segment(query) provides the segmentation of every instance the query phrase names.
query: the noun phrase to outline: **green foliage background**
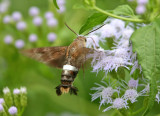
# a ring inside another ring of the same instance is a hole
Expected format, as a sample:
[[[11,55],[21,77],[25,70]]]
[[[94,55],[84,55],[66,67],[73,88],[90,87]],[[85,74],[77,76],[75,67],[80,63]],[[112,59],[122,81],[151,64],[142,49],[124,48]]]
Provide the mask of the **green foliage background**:
[[[89,94],[93,92],[89,88],[93,87],[95,82],[100,82],[104,75],[101,71],[96,77],[96,73],[92,73],[90,67],[87,67],[85,71],[85,76],[83,79],[83,72],[81,69],[74,83],[74,85],[79,88],[78,96],[71,95],[67,94],[61,96],[57,96],[55,92],[55,87],[60,84],[61,70],[55,68],[51,68],[43,64],[28,58],[19,53],[16,48],[12,45],[5,45],[3,41],[3,37],[10,31],[14,34],[14,29],[7,26],[1,24],[0,29],[0,90],[7,86],[12,89],[22,86],[26,86],[28,94],[28,105],[24,113],[24,116],[53,116],[53,114],[59,115],[62,113],[69,112],[74,114],[78,114],[92,116],[109,115],[107,116],[114,115],[116,111],[113,112],[113,110],[103,113],[102,114],[102,110],[98,110],[99,106],[98,100],[91,103],[91,98]],[[57,39],[53,44],[43,41],[47,38],[43,35],[42,36],[36,46],[36,47],[55,46],[65,46],[70,44],[76,37],[73,33],[64,26],[64,21],[74,30],[78,33],[80,28],[86,20],[93,12],[88,10],[80,9],[76,9],[72,7],[77,4],[82,2],[78,0],[66,0],[66,11],[63,15],[55,14],[58,19],[59,23],[57,29],[55,30],[57,35]],[[22,12],[25,20],[29,23],[28,28],[29,33],[34,31],[34,27],[32,26],[31,17],[28,16],[28,10],[30,6],[38,6],[41,11],[41,15],[43,15],[45,11],[51,9],[55,12],[55,8],[53,4],[49,4],[48,0],[11,0],[11,8],[9,11],[10,15],[14,11],[18,11]],[[108,10],[116,8],[118,5],[125,4],[125,0],[97,0],[97,5],[105,9],[107,8]],[[160,106],[156,104],[149,115],[156,115],[160,114],[159,110]],[[27,44],[26,48],[32,48],[35,46]],[[46,33],[50,30],[42,29],[44,35]],[[0,93],[2,96],[2,90]],[[100,108],[104,110],[104,107]]]

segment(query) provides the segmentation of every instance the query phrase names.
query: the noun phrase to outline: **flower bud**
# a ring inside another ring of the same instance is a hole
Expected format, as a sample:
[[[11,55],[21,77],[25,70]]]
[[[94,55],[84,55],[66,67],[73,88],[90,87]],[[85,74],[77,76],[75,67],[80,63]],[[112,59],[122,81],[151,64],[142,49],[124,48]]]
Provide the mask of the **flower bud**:
[[[3,98],[0,98],[0,104],[6,103],[5,102]]]
[[[11,44],[13,41],[13,39],[11,35],[6,35],[4,39],[4,43],[9,44]]]
[[[8,111],[10,115],[16,115],[17,113],[18,112],[16,107],[14,106],[13,106],[9,108]]]
[[[11,94],[11,93],[8,87],[7,87],[3,89],[4,97],[6,105],[11,106],[13,104],[13,100]]]
[[[34,6],[32,7],[30,7],[29,11],[29,15],[35,17],[33,16],[38,16],[39,14],[39,8]]]
[[[18,21],[20,21],[22,17],[22,16],[20,12],[16,11],[17,12],[13,12],[12,15],[12,19],[17,22]]]
[[[37,18],[36,16],[33,20],[33,24],[36,26],[41,26],[43,21],[42,18],[37,16]]]
[[[7,15],[3,18],[3,23],[6,24],[7,24],[11,23],[12,19],[11,20],[11,16]]]
[[[47,23],[48,27],[55,27],[58,23],[56,19],[52,18],[51,18],[47,20]]]
[[[29,41],[32,42],[36,42],[37,40],[37,35],[35,34],[31,34],[29,37]]]
[[[27,97],[26,93],[27,93],[26,87],[21,87],[20,90],[21,94],[20,95],[20,102],[22,107],[25,107],[27,104]]]
[[[50,33],[47,35],[48,41],[52,42],[55,41],[56,37],[56,34],[54,33]]]
[[[49,11],[45,13],[45,18],[48,19],[53,18],[54,15],[53,14],[51,11]]]
[[[19,49],[23,48],[25,44],[23,40],[21,39],[17,40],[16,39],[15,46],[15,47]]]
[[[136,8],[136,13],[139,14],[144,14],[146,10],[146,7],[143,5],[138,5]]]
[[[19,22],[18,22],[16,26],[18,30],[22,31],[26,29],[27,25],[26,23],[27,22],[21,21]]]
[[[0,104],[0,115],[2,111],[3,113],[4,110],[3,106],[4,105]]]

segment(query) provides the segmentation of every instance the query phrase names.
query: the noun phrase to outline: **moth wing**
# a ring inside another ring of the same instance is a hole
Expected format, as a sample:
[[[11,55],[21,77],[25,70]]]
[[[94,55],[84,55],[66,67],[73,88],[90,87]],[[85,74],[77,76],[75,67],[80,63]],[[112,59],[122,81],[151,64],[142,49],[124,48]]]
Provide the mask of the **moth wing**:
[[[76,67],[80,68],[80,67],[84,65],[85,62],[86,64],[86,61],[92,58],[93,58],[93,54],[95,50],[90,48],[84,48],[86,47],[82,48],[81,48],[77,51],[75,59],[77,60],[75,60],[76,62],[75,61]]]
[[[39,48],[35,48],[27,50],[23,50],[22,52],[23,54],[32,58],[48,65],[52,67],[61,68],[63,67],[65,61],[66,49],[67,51],[67,46],[63,46],[65,47],[49,47]]]

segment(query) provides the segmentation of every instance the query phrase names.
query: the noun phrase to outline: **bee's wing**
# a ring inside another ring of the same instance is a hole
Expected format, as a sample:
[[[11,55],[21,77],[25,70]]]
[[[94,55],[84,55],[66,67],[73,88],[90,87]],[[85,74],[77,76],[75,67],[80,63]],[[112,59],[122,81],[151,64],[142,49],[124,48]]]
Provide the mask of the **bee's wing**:
[[[92,58],[93,56],[93,54],[95,50],[90,48],[87,48],[83,47],[85,48],[81,48],[77,51],[76,55],[77,54],[75,58],[76,60],[75,59],[76,62],[75,63],[76,67],[80,68],[80,67],[84,65],[84,64],[87,60]]]
[[[52,67],[61,68],[63,67],[65,59],[66,49],[67,51],[67,46],[63,46],[65,47],[49,47],[39,48],[35,48],[27,50],[23,50],[22,53],[25,55],[37,60],[46,64]]]

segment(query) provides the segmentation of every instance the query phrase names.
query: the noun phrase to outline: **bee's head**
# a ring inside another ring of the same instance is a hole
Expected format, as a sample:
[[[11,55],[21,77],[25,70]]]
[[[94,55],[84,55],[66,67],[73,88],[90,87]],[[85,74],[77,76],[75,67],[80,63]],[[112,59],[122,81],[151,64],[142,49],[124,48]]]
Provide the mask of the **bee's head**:
[[[56,92],[59,97],[61,94],[62,94],[70,92],[70,94],[78,95],[77,94],[78,89],[76,87],[70,86],[66,86],[60,85],[56,87]]]

